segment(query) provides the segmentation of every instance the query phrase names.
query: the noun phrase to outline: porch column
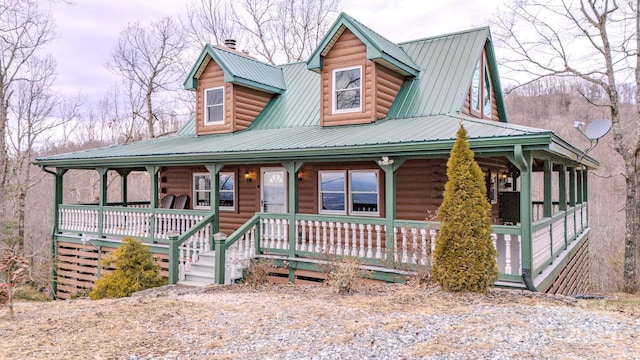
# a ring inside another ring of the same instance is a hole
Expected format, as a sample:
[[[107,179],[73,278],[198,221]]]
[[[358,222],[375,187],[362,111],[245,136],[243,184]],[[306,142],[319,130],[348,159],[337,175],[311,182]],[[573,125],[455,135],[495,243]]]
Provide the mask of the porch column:
[[[296,225],[298,208],[298,179],[297,174],[301,167],[303,166],[304,162],[298,161],[291,162],[283,162],[282,165],[287,170],[288,190],[288,217],[289,223],[288,227],[289,245],[289,257],[296,257],[297,230],[297,223]],[[293,269],[290,269],[289,280],[293,282]]]
[[[132,170],[128,169],[120,169],[119,168],[118,173],[121,177],[121,201],[123,204],[123,206],[126,206],[128,201],[128,176]]]
[[[152,165],[154,166],[144,166],[149,173],[150,177],[150,207],[151,215],[149,223],[149,241],[152,243],[155,237],[155,233],[156,209],[158,205],[158,174],[161,166]]]
[[[378,161],[379,166],[383,169],[385,177],[385,231],[386,239],[385,243],[386,255],[386,261],[391,264],[393,263],[394,259],[394,253],[393,253],[395,238],[394,222],[396,215],[396,207],[395,196],[396,192],[395,171],[402,165],[405,160],[403,159],[390,159],[384,156],[383,159]]]
[[[571,207],[575,207],[576,203],[576,169],[572,167],[570,168],[569,169],[569,206]]]
[[[577,180],[576,184],[577,190],[576,188],[577,197],[576,201],[579,205],[583,203],[583,174],[583,170],[577,170],[576,175],[576,180]]]
[[[559,210],[564,212],[564,236],[565,244],[564,249],[567,249],[569,239],[567,235],[567,216],[568,216],[566,212],[567,208],[567,192],[566,179],[567,167],[563,163],[560,167],[558,175],[559,183]]]
[[[587,203],[586,208],[585,217],[583,220],[583,227],[588,227],[588,214],[589,210],[588,205],[588,169],[584,169],[583,172],[583,179],[582,183],[583,191],[583,205]]]
[[[552,194],[552,171],[553,163],[548,160],[544,160],[544,193],[543,216],[546,217],[551,217],[553,213]]]
[[[220,164],[205,164],[206,168],[209,172],[211,180],[210,207],[212,214],[219,214],[219,173],[224,165]],[[213,235],[219,232],[219,218],[217,215],[211,226],[211,230],[210,232],[211,238],[209,241],[212,250],[214,248],[213,239]]]
[[[532,159],[529,151],[524,151],[521,145],[514,146],[514,156],[508,158],[512,163],[517,166],[520,171],[520,179],[521,183],[520,198],[521,255],[523,279],[529,290],[535,291],[532,281],[534,276],[531,273],[533,264],[532,257],[532,230],[531,232],[532,212],[531,183],[532,177]]]
[[[63,176],[69,169],[56,169],[56,173],[54,175],[54,200],[53,221],[53,225],[51,237],[51,251],[52,265],[51,269],[52,281],[52,299],[56,299],[57,291],[57,276],[58,272],[57,263],[58,256],[57,249],[57,235],[59,232],[59,207],[63,202]]]
[[[99,205],[98,222],[98,237],[103,238],[103,217],[104,207],[107,203],[108,193],[108,183],[107,178],[108,168],[104,167],[99,167],[101,168],[96,168],[100,176],[100,189],[99,202],[98,207]]]

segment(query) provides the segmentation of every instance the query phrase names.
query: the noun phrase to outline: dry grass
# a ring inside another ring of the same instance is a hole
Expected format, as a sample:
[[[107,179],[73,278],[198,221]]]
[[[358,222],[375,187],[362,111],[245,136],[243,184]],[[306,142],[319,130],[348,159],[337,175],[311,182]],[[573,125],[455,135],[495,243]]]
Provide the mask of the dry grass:
[[[570,299],[516,291],[494,290],[484,294],[446,293],[433,286],[396,285],[369,285],[350,295],[338,296],[332,288],[285,285],[270,285],[254,289],[249,286],[217,286],[201,289],[172,286],[148,291],[130,298],[97,301],[81,300],[54,302],[22,302],[16,304],[16,320],[10,320],[6,312],[0,309],[0,337],[2,341],[1,359],[127,359],[133,355],[143,358],[233,359],[275,357],[285,351],[305,351],[315,346],[334,345],[348,348],[373,329],[381,329],[387,333],[424,328],[419,317],[444,315],[465,318],[464,323],[443,324],[430,340],[413,344],[404,350],[407,357],[425,357],[471,351],[480,353],[501,346],[486,338],[503,322],[509,322],[509,334],[531,333],[531,323],[516,314],[556,307],[579,307],[607,316],[640,316],[640,298],[620,295],[606,300],[575,301]],[[567,352],[588,355],[590,351],[601,356],[606,350],[594,351],[600,344],[582,344],[570,339],[554,339],[548,347],[560,354]],[[628,341],[626,333],[617,339],[600,339],[606,343],[617,344],[623,342],[627,348],[640,350],[639,345]],[[282,339],[291,339],[311,332],[316,336],[314,342],[282,343]],[[467,345],[456,342],[461,333],[479,340]],[[255,344],[265,344],[260,348],[246,349]],[[230,344],[243,344],[244,348],[232,348]],[[531,355],[544,357],[550,353]]]

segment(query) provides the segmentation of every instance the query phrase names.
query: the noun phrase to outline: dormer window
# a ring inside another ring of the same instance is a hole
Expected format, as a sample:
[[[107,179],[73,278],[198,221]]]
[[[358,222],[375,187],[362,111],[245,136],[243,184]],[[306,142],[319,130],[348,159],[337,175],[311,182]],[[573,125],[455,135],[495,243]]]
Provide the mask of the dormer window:
[[[491,103],[491,84],[488,70],[485,65],[484,74],[484,99],[483,110],[485,117],[486,117],[490,118],[492,114]]]
[[[362,70],[362,66],[356,66],[354,67],[342,68],[333,70],[333,87],[334,91],[333,102],[333,113],[352,112],[361,111],[362,97],[361,86]]]
[[[473,111],[480,112],[481,108],[481,103],[480,98],[481,100],[480,92],[481,94],[480,81],[480,61],[478,61],[473,75],[471,89],[471,110]]]
[[[224,87],[215,87],[217,88],[204,89],[205,97],[205,125],[219,124],[224,123]]]

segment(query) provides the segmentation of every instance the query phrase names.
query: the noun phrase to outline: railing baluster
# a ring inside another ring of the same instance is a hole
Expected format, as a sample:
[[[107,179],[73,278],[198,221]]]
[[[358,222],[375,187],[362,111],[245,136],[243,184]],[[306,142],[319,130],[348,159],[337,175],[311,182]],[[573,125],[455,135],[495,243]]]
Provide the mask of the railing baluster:
[[[382,239],[381,232],[381,226],[379,225],[375,225],[376,237],[376,258],[378,259],[382,259],[383,255],[382,256],[381,237]]]
[[[327,253],[328,249],[327,246],[328,238],[327,229],[327,223],[326,221],[322,221],[322,226],[323,234],[322,238],[323,238],[322,246],[322,250],[320,250],[324,253]]]
[[[505,273],[508,274],[512,274],[511,255],[511,238],[510,236],[506,236],[504,237],[505,245]],[[492,233],[492,237],[496,236]]]
[[[411,258],[411,263],[414,264],[418,264],[418,256],[419,252],[418,245],[418,229],[416,228],[411,228],[412,239],[411,250],[412,255]]]
[[[426,267],[427,263],[427,249],[430,245],[427,236],[427,230],[423,228],[421,229],[420,230],[421,249],[421,253],[420,264]]]
[[[306,230],[307,221],[303,220],[298,220],[300,227],[301,231],[300,232],[300,238],[298,239],[300,243],[300,248],[298,248],[302,251],[307,251],[307,246],[306,242],[307,242],[306,238],[306,234],[307,228]]]
[[[358,252],[359,257],[365,257],[366,253],[365,254],[364,231],[364,224],[358,224],[358,228],[360,235],[359,239],[360,243],[359,250],[359,254]]]
[[[342,243],[342,237],[341,239],[342,231],[342,223],[336,222],[337,241],[336,244],[336,255],[341,255],[343,254]]]
[[[335,241],[335,223],[331,221],[329,223],[329,232],[330,236],[329,243],[329,253],[330,255],[334,255],[336,254]]]
[[[404,227],[401,228],[402,248],[402,262],[407,264],[408,260],[408,254],[407,252],[408,248],[407,244],[408,240],[407,229]]]
[[[373,228],[371,224],[367,224],[366,226],[367,236],[367,252],[366,257],[369,258],[373,258],[373,245],[372,232],[372,228]]]
[[[315,245],[313,248],[316,253],[318,253],[321,251],[320,246],[320,237],[321,231],[320,226],[320,222],[316,220],[314,223],[316,234],[315,241]]]

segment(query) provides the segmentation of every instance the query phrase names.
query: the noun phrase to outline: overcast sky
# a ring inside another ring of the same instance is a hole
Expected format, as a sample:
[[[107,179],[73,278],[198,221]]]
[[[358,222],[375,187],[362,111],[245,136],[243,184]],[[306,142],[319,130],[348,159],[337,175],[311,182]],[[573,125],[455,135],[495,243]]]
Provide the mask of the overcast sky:
[[[58,39],[48,48],[58,63],[58,87],[61,92],[73,94],[81,92],[89,96],[89,102],[94,104],[102,98],[106,89],[119,78],[110,72],[104,66],[116,44],[121,30],[129,24],[138,21],[144,24],[163,16],[176,16],[185,14],[186,0],[109,0],[105,1],[87,0],[76,0],[74,5],[69,5],[59,2],[53,5],[54,15]],[[400,42],[488,25],[487,21],[504,0],[453,0],[437,1],[415,0],[342,0],[340,9],[392,41]]]

